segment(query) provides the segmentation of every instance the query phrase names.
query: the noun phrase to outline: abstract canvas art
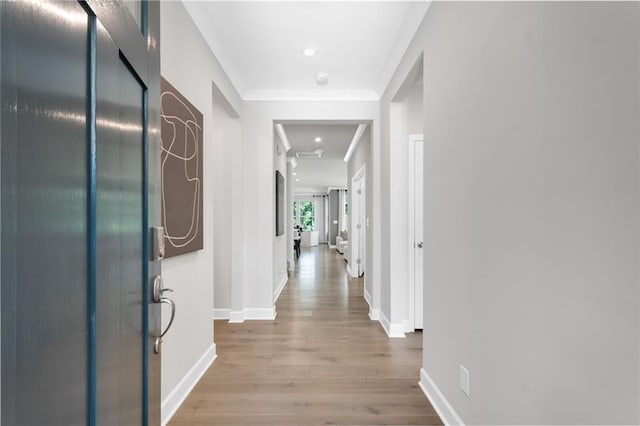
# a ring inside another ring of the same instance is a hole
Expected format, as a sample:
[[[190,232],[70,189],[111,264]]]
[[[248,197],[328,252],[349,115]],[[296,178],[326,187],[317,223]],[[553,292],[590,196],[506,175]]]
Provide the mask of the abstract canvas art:
[[[203,189],[203,114],[162,77],[161,84],[161,133],[162,143],[161,164],[162,178],[161,182],[162,206],[162,222],[165,232],[165,258],[203,249],[203,207],[202,203]]]

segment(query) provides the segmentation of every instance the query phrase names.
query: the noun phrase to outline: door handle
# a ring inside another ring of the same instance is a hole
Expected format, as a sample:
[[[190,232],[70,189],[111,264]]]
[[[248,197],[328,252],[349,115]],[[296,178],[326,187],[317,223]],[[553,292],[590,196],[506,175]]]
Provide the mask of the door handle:
[[[161,349],[162,339],[170,329],[174,321],[176,312],[176,306],[174,301],[169,298],[161,296],[166,292],[173,292],[172,289],[163,287],[163,278],[159,275],[155,275],[153,283],[153,300],[155,303],[166,304],[171,307],[171,314],[169,322],[164,331],[162,331],[160,335],[155,337],[154,348],[154,353],[159,354]]]
[[[423,242],[420,242],[416,244],[416,247],[421,249],[422,247],[423,249]]]
[[[153,301],[156,303],[164,303],[161,301],[162,295],[166,292],[173,292],[173,289],[169,288],[163,288],[163,278],[159,275],[155,275],[153,283]]]
[[[165,329],[158,338],[161,340],[171,327],[175,318],[176,307],[174,301],[168,298],[164,297],[160,298],[160,303],[168,304],[171,308],[171,314],[169,322],[166,328]]]

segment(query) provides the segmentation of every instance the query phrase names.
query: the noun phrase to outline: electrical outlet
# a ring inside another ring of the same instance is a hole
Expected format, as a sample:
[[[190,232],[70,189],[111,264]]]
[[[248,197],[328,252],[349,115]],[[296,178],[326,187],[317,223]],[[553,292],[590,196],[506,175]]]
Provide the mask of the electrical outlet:
[[[460,365],[459,376],[459,385],[461,389],[467,396],[468,397],[470,397],[470,388],[469,373],[467,369],[462,365]]]

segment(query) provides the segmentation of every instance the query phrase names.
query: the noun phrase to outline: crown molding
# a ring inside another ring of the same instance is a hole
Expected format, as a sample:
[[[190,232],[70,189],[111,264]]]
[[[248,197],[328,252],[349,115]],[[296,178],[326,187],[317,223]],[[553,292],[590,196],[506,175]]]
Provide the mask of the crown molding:
[[[379,101],[378,94],[373,90],[364,89],[360,90],[340,89],[304,89],[296,90],[288,89],[284,90],[274,89],[251,89],[244,92],[243,101],[370,101],[375,102]]]
[[[218,33],[212,23],[211,16],[206,2],[181,0],[184,6],[210,50],[229,80],[243,100],[243,94],[247,89],[241,78],[230,57],[221,41]]]
[[[400,32],[397,36],[376,86],[376,93],[380,99],[386,90],[394,74],[398,68],[414,37],[428,11],[432,1],[413,1],[410,6],[406,16],[405,21]]]

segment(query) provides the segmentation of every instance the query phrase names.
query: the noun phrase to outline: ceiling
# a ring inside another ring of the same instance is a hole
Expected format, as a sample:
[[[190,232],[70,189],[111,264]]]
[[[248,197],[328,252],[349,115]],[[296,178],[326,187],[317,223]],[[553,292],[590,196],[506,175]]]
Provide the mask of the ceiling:
[[[287,153],[288,157],[295,157],[297,152],[311,152],[317,149],[323,149],[322,159],[343,159],[352,140],[358,126],[357,124],[284,124],[283,126],[292,149]],[[319,143],[315,142],[315,137],[321,137],[322,141]]]
[[[295,170],[294,191],[298,193],[326,192],[328,187],[347,187],[347,165],[343,160],[359,124],[351,122],[334,123],[320,122],[309,122],[301,123],[291,122],[282,124],[291,147],[286,156],[295,158],[297,152],[311,152],[317,149],[323,149],[322,159],[297,159],[298,165]],[[319,136],[323,140],[319,143],[315,142],[315,138]]]
[[[356,99],[377,100],[425,14],[429,3],[422,1],[226,1],[194,2],[186,1],[185,6],[229,77],[244,100],[303,98],[316,99]],[[318,72],[329,72],[329,83],[323,86],[316,84],[315,77]],[[317,55],[308,58],[301,51],[309,47],[318,51]]]

